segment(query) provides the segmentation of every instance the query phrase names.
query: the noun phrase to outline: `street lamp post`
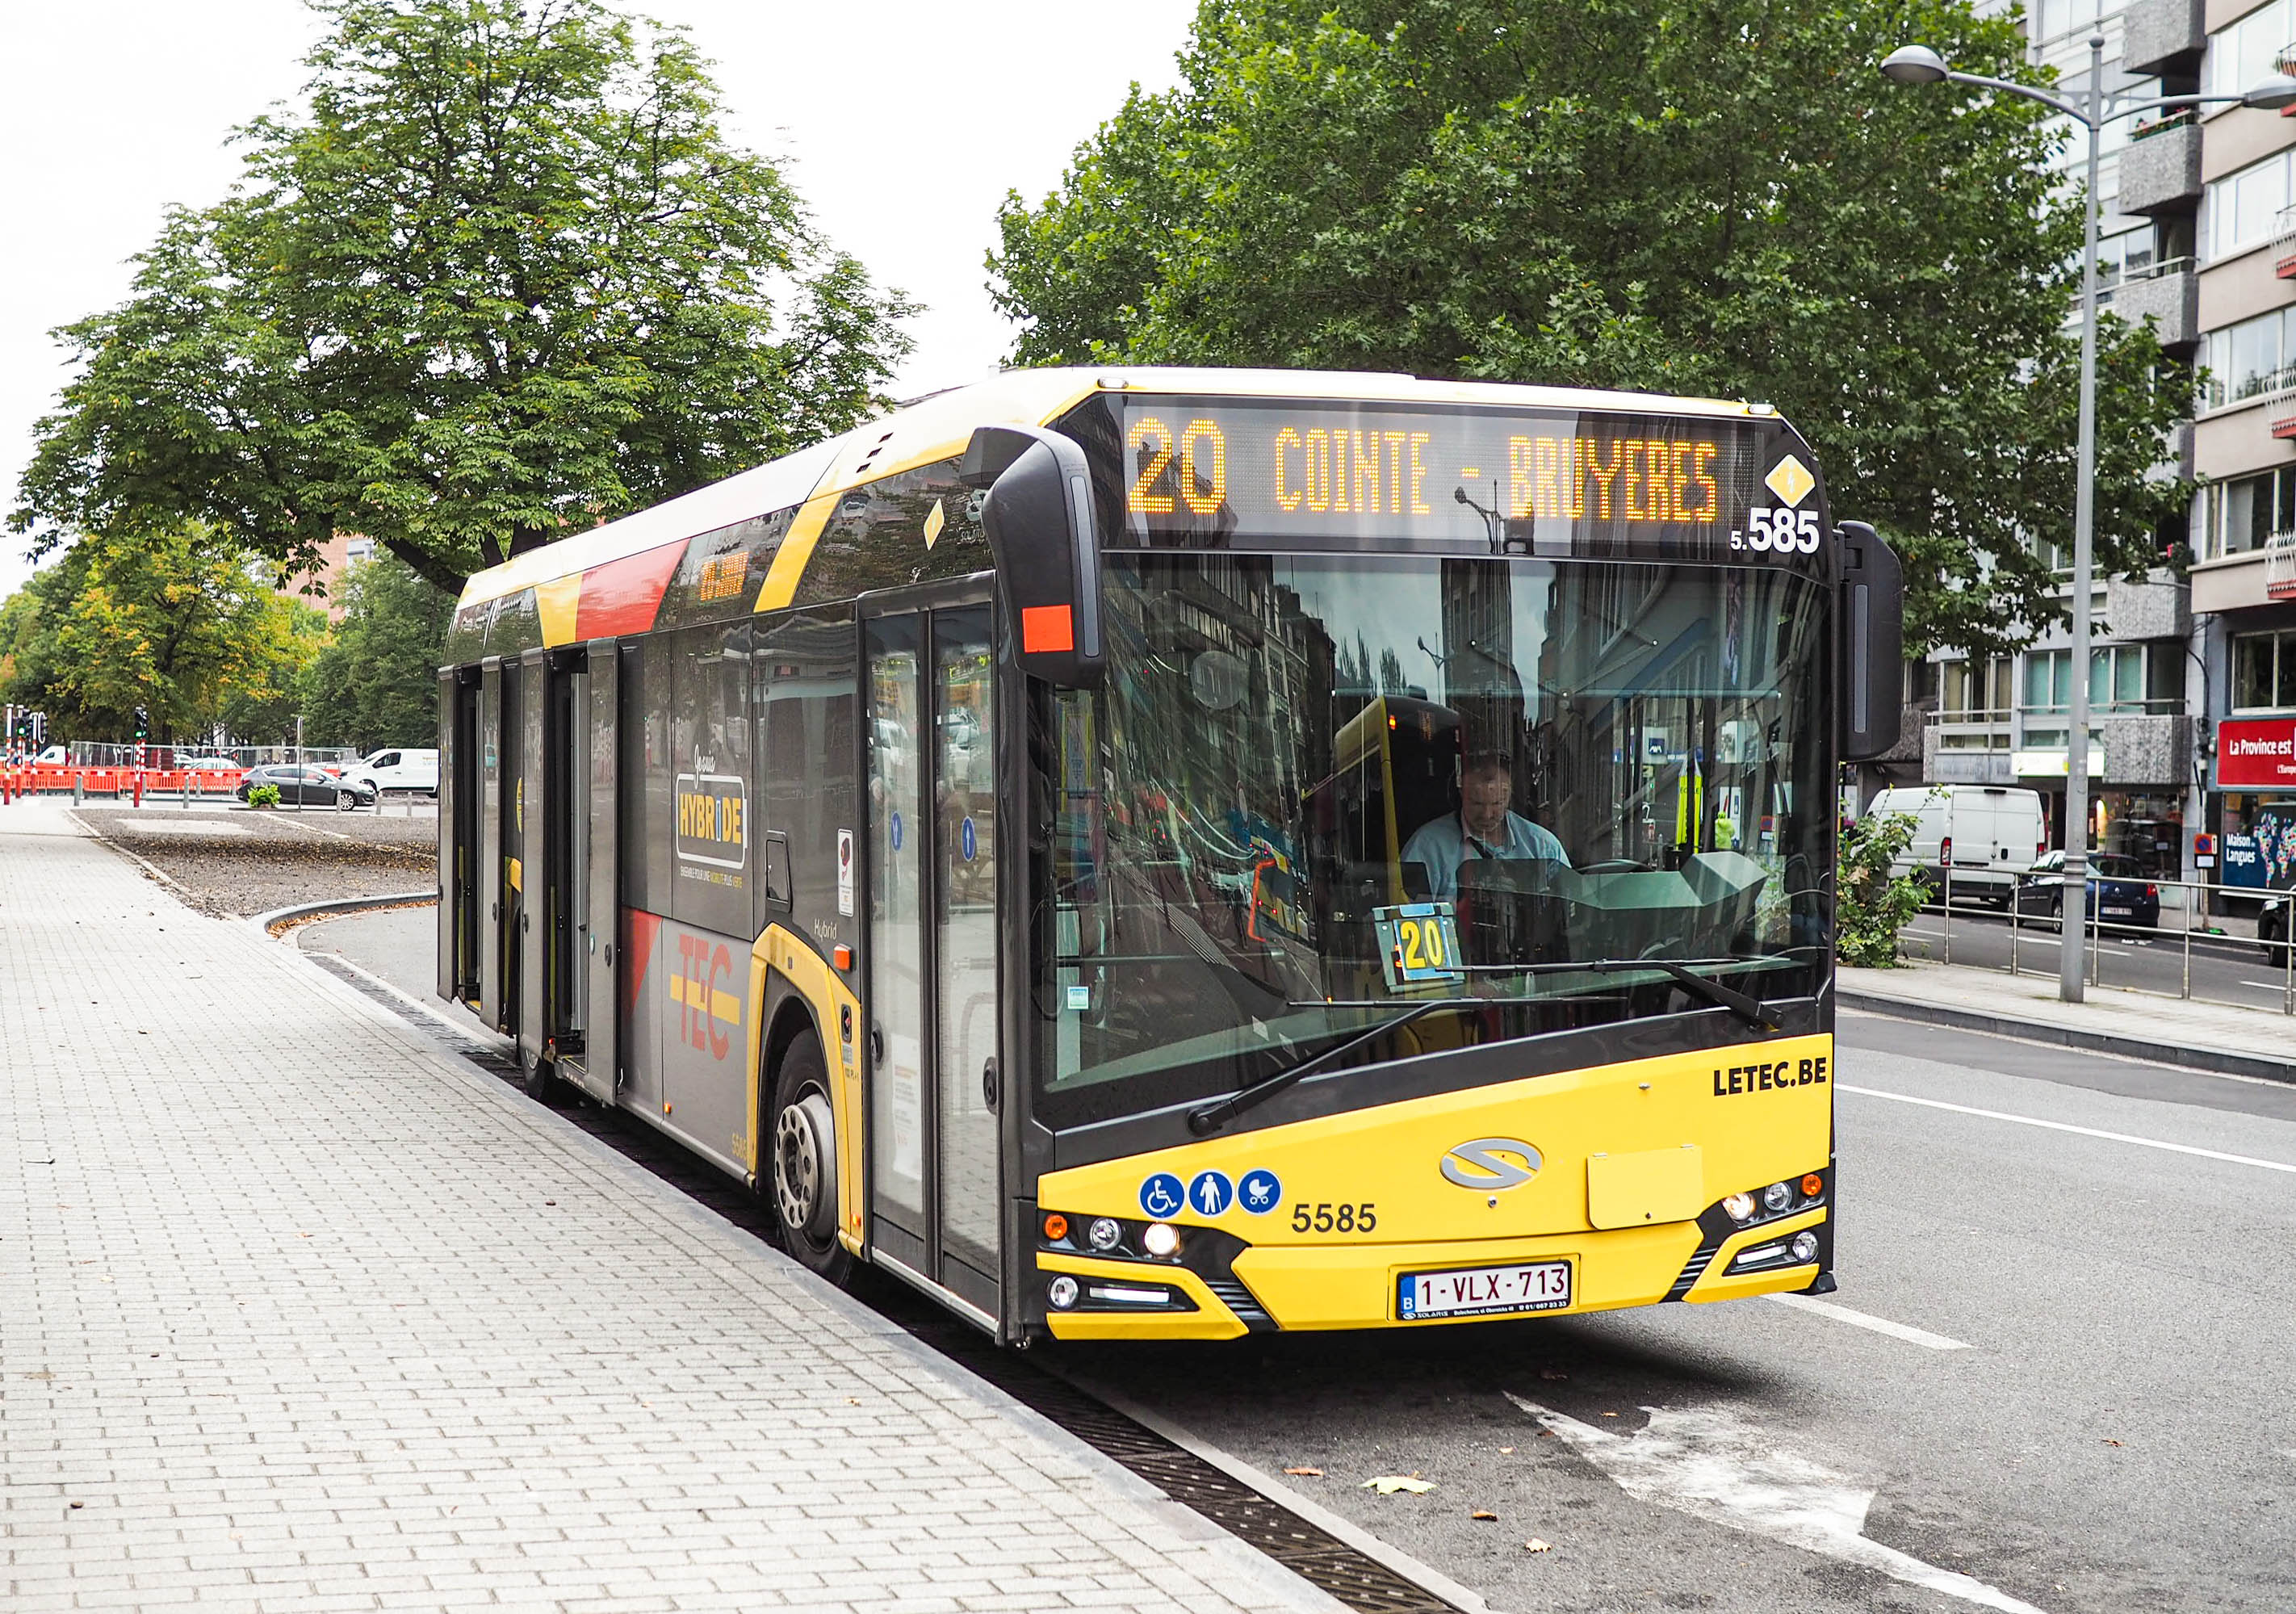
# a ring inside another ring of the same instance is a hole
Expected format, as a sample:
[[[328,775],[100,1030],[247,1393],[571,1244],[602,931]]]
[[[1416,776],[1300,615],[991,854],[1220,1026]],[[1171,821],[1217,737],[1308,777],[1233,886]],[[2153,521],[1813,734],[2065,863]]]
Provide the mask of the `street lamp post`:
[[[1904,45],[1882,61],[1880,71],[1898,85],[1959,83],[2041,102],[2081,126],[2087,133],[2082,277],[2082,307],[2070,650],[2072,682],[2068,742],[2063,881],[2060,908],[2060,995],[2062,1002],[2079,1003],[2084,995],[2088,791],[2088,742],[2095,478],[2096,263],[2100,209],[2098,197],[2099,135],[2103,124],[2142,111],[2222,103],[2276,110],[2296,104],[2296,78],[2273,73],[2241,95],[2181,95],[2133,102],[2105,98],[2102,89],[2103,38],[2094,35],[2088,41],[2091,61],[2086,108],[2039,88],[1952,70],[1934,51],[1921,45]]]

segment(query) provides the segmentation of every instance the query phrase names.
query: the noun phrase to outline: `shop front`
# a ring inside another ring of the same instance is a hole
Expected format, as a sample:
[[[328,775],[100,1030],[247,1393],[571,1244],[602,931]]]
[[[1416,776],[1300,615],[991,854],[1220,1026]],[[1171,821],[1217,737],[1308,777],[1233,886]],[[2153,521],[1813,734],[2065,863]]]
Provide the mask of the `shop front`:
[[[2296,882],[2296,717],[2225,719],[2218,725],[2214,788],[2222,855],[2221,882],[2231,892],[2284,889]]]

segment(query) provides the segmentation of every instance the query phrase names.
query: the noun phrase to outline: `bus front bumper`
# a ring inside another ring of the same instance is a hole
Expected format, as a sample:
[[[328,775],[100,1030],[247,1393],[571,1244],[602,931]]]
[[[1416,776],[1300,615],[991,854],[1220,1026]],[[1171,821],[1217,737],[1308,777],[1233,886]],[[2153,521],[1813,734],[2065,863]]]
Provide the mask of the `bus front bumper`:
[[[1208,1274],[1185,1266],[1040,1249],[1034,1311],[1055,1340],[1222,1340],[1254,1331],[1414,1327],[1615,1309],[1668,1300],[1711,1301],[1810,1289],[1830,1261],[1829,1207],[1821,1205],[1746,1226],[1733,1225],[1711,1212],[1696,1222],[1505,1239],[1389,1244],[1364,1242],[1247,1246],[1233,1256],[1226,1274]],[[1472,1314],[1406,1317],[1400,1297],[1410,1276],[1556,1262],[1570,1264],[1569,1300]],[[1819,1247],[1814,1259],[1796,1260],[1792,1241],[1803,1231],[1812,1233]]]

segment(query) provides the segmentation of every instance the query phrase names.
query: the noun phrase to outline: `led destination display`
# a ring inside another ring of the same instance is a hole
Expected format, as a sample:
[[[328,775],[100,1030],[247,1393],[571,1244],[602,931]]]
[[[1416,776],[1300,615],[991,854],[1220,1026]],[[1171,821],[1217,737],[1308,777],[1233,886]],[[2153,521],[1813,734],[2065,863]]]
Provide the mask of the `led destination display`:
[[[1136,543],[1372,538],[1456,541],[1531,553],[1742,552],[1749,510],[1808,506],[1815,524],[1815,479],[1778,476],[1766,454],[1778,439],[1774,429],[1705,417],[1516,414],[1125,397],[1119,406],[1126,531]]]

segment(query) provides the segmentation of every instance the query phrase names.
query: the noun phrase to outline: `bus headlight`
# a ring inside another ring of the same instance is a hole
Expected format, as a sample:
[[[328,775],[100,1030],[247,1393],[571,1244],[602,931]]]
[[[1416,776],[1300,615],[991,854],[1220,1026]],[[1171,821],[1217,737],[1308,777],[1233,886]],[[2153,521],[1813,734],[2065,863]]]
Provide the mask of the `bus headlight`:
[[[1158,1257],[1169,1257],[1179,1249],[1180,1237],[1177,1228],[1168,1223],[1157,1222],[1149,1225],[1143,1236],[1143,1246],[1149,1254]]]
[[[1774,1213],[1785,1210],[1792,1201],[1793,1190],[1787,1183],[1780,1182],[1770,1184],[1762,1191],[1762,1200],[1765,1208]]]
[[[1089,1225],[1087,1237],[1091,1249],[1103,1252],[1113,1249],[1120,1242],[1121,1230],[1119,1224],[1113,1218],[1103,1217],[1095,1219]]]
[[[1725,1211],[1734,1222],[1744,1223],[1751,1218],[1755,1211],[1755,1203],[1751,1194],[1741,1192],[1727,1195],[1722,1202]]]
[[[1065,1310],[1074,1306],[1078,1295],[1078,1284],[1073,1277],[1066,1274],[1060,1274],[1053,1278],[1047,1287],[1047,1299],[1052,1308]]]
[[[1805,1264],[1816,1259],[1818,1248],[1818,1240],[1813,1232],[1806,1230],[1796,1234],[1792,1241],[1790,1248],[1792,1258],[1798,1264]]]

